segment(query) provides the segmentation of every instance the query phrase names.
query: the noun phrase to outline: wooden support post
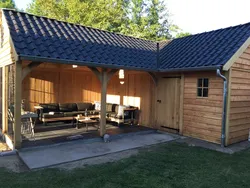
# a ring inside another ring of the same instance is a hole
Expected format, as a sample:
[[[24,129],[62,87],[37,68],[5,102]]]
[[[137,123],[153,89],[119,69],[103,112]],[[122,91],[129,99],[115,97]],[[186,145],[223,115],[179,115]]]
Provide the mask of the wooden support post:
[[[182,114],[184,113],[183,110],[184,103],[183,105],[184,99],[184,83],[185,85],[184,80],[184,74],[181,75],[180,91],[180,107],[179,112],[180,110],[179,121],[179,134],[182,135],[183,135],[183,119],[184,115]]]
[[[109,81],[114,74],[118,71],[117,69],[113,69],[108,72],[107,69],[103,68],[101,72],[95,67],[88,67],[97,77],[99,80],[101,84],[101,106],[100,129],[100,136],[104,136],[104,135],[106,132],[106,104],[107,86]]]
[[[104,135],[106,132],[106,103],[107,87],[108,79],[107,70],[105,69],[103,69],[101,73],[101,111],[100,128],[100,136],[104,136]]]
[[[101,74],[97,68],[95,67],[88,67],[97,77],[101,83]]]
[[[107,82],[109,82],[109,81],[112,77],[118,70],[119,69],[113,69],[109,71],[107,77]]]
[[[41,63],[42,62],[31,62],[28,66],[22,69],[22,80],[35,68],[39,66]]]
[[[3,68],[2,66],[2,133],[6,133],[8,130],[8,118],[7,114],[8,106],[7,100],[8,101],[7,95],[8,91],[8,87],[7,83],[8,79],[8,67],[4,66]]]
[[[15,105],[14,112],[14,148],[17,149],[21,147],[21,141],[22,143],[21,136],[21,100],[22,76],[22,65],[21,61],[17,61],[15,64],[16,69],[15,72],[15,88],[14,97],[15,95],[14,102],[14,107]]]

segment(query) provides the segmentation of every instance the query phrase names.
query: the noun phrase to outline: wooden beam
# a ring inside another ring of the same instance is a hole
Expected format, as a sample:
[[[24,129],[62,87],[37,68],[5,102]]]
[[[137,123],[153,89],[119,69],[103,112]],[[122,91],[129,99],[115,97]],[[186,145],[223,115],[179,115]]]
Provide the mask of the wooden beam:
[[[114,74],[118,71],[117,69],[113,69],[108,72],[107,69],[103,68],[101,71],[101,72],[95,67],[88,67],[97,77],[101,83],[101,106],[100,129],[100,136],[104,136],[104,135],[106,132],[106,104],[107,86],[109,81]]]
[[[180,107],[179,112],[180,110],[179,121],[179,134],[182,135],[183,135],[183,112],[184,114],[183,110],[184,104],[183,105],[184,99],[184,74],[181,75],[180,91]]]
[[[107,82],[109,82],[109,81],[112,77],[118,70],[119,69],[113,69],[109,71],[107,77]]]
[[[15,66],[16,67],[15,72],[15,88],[14,97],[15,95],[14,102],[14,106],[15,104],[14,111],[14,145],[15,149],[21,148],[21,141],[22,143],[21,134],[21,104],[22,80],[22,65],[21,61],[16,61]]]
[[[108,74],[106,69],[102,69],[101,76],[101,81],[100,79],[101,83],[101,110],[100,127],[100,136],[104,136],[104,135],[106,132],[106,102],[107,88],[108,78]]]
[[[22,79],[23,81],[25,77],[35,68],[39,66],[42,62],[31,62],[28,66],[22,69]]]
[[[147,73],[151,76],[151,77],[155,85],[156,87],[158,83],[158,80],[154,73],[150,72]]]
[[[9,67],[6,66],[2,67],[2,133],[6,133],[8,130],[8,119],[7,112],[8,108],[7,103],[8,99],[7,98],[8,88],[7,84],[8,78],[8,68]]]
[[[95,67],[88,67],[97,77],[99,80],[100,82],[102,79],[101,74],[99,70]]]
[[[250,36],[243,44],[235,53],[228,61],[223,67],[224,72],[225,71],[228,71],[236,60],[240,57],[241,54],[243,54],[243,52],[247,49],[250,44]]]

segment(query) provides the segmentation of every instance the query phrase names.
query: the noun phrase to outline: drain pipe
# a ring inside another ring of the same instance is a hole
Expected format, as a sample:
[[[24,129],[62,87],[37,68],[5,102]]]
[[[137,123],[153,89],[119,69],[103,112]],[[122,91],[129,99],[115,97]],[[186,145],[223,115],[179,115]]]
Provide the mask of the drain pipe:
[[[227,84],[227,78],[221,74],[219,67],[216,72],[217,72],[217,76],[221,77],[223,80],[224,85],[223,90],[223,107],[222,122],[221,137],[221,147],[225,147],[225,134],[226,124],[226,120],[227,104],[227,96],[228,92],[227,89],[228,91]]]

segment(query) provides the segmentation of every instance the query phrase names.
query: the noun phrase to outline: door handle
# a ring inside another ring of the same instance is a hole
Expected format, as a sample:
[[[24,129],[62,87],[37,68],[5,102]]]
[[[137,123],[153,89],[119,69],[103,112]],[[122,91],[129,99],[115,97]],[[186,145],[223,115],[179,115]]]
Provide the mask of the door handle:
[[[160,103],[161,103],[161,100],[158,99],[157,102]]]

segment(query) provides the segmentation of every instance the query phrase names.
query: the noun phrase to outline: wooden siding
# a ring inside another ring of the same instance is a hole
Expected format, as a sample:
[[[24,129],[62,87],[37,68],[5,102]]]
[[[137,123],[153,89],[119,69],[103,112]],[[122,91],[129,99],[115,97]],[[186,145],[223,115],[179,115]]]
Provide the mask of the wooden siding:
[[[61,103],[80,102],[89,102],[100,101],[100,83],[95,75],[87,69],[79,67],[75,69],[70,68],[70,66],[65,66],[49,64],[48,63],[41,65],[31,72],[23,81],[23,96],[22,98],[26,100],[25,105],[27,110],[34,111],[33,107],[39,103],[48,103],[57,102]],[[154,97],[154,84],[148,73],[129,71],[125,71],[125,82],[122,86],[119,82],[118,75],[113,76],[110,81],[107,88],[107,102],[117,103],[136,106],[140,107],[140,116],[139,123],[150,127],[154,121],[154,117],[151,116],[153,108],[152,107],[152,100]]]
[[[7,25],[6,20],[4,16],[2,16],[2,12],[0,10],[0,16],[1,30],[0,35],[1,33],[0,50],[0,66],[2,67],[6,65],[13,64],[15,61],[15,53],[12,46],[11,47],[11,42],[10,33]]]
[[[231,92],[230,101],[229,124],[229,137],[228,144],[239,142],[248,139],[249,132],[250,126],[250,46],[245,51],[234,63],[231,68]]]
[[[202,73],[186,73],[184,76],[184,83],[183,116],[183,135],[189,136],[201,139],[216,143],[220,143],[221,132],[222,114],[223,89],[223,82],[221,78],[217,77],[215,71],[210,73],[206,72]],[[197,78],[209,78],[209,88],[208,97],[206,98],[197,97]]]

